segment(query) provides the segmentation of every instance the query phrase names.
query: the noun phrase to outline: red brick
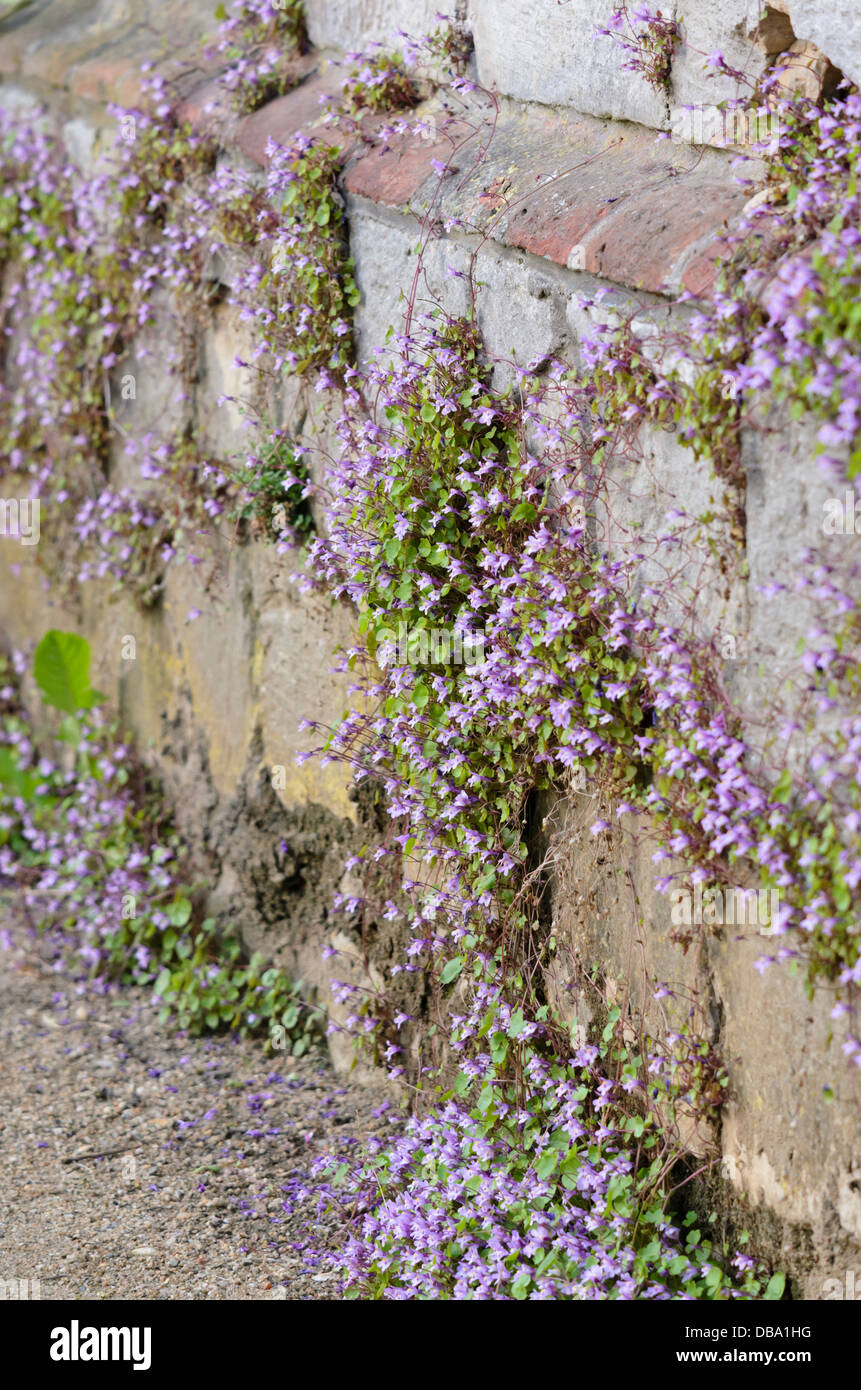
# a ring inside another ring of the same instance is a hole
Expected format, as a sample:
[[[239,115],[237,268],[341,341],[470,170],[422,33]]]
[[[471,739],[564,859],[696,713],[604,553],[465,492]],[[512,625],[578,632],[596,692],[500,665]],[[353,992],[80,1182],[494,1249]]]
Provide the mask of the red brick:
[[[242,119],[239,125],[237,136],[238,147],[246,157],[261,165],[267,164],[265,149],[270,138],[280,144],[287,144],[297,132],[319,130],[324,108],[320,98],[336,92],[343,77],[335,70],[310,76],[293,90]],[[343,148],[349,140],[332,127],[322,126],[327,142]]]
[[[229,96],[216,78],[209,78],[195,86],[184,96],[177,106],[177,116],[181,122],[188,122],[197,131],[209,129],[212,122],[224,120],[230,112]],[[208,113],[205,108],[212,104],[216,110]]]
[[[632,288],[668,293],[684,285],[698,295],[710,293],[714,280],[715,241],[730,220],[739,216],[747,195],[734,184],[729,158],[715,151],[696,152],[657,140],[650,130],[587,118],[528,112],[502,115],[495,128],[458,122],[433,142],[411,135],[395,136],[386,147],[320,125],[320,94],[337,90],[338,75],[332,72],[313,78],[241,123],[238,142],[244,154],[262,163],[269,136],[284,144],[297,130],[322,130],[344,151],[344,188],[379,204],[420,213],[431,208],[440,221],[450,220],[501,243]],[[367,136],[393,117],[377,116],[362,123]],[[441,185],[436,161],[452,166]]]
[[[601,225],[592,229],[583,241],[585,268],[609,280],[657,292],[667,292],[676,289],[681,278],[681,267],[695,247],[706,244],[725,230],[727,216],[740,212],[746,200],[744,193],[695,173],[678,176],[634,192],[622,199]],[[703,291],[711,284],[702,275],[708,255],[699,257],[699,274]]]
[[[131,44],[127,38],[123,41],[72,65],[67,69],[66,82],[68,89],[76,95],[107,103],[115,101],[126,105],[135,105],[139,102],[143,75],[141,69],[152,48],[152,42],[142,42],[139,38],[137,44]]]
[[[721,246],[720,239],[713,236],[708,238],[705,246],[691,254],[681,272],[679,283],[680,287],[701,298],[709,298],[714,292],[718,270],[717,260]]]
[[[468,133],[467,127],[453,122],[436,140],[425,139],[413,133],[393,136],[388,143],[359,146],[348,167],[344,179],[346,191],[390,207],[406,207],[426,184],[437,185],[440,173],[432,167],[434,161],[446,163],[451,155],[452,145]],[[393,114],[414,124],[419,118],[410,112]],[[387,121],[391,123],[393,116],[375,118],[377,129]],[[373,134],[371,123],[366,121],[363,125],[364,134]]]
[[[479,135],[455,157],[458,174],[446,180],[434,211],[440,220],[453,219],[483,236],[625,286],[667,293],[680,289],[684,270],[695,293],[707,293],[713,283],[714,241],[740,213],[748,195],[735,184],[729,158],[716,150],[697,151],[656,140],[653,132],[628,125],[616,125],[584,117],[558,116],[530,112],[502,115],[493,134],[486,159],[473,169],[474,153],[487,136]],[[391,188],[384,187],[385,162],[370,193],[380,202],[395,203],[402,188],[393,167]],[[355,166],[349,173],[354,188],[360,176]]]
[[[227,121],[233,114],[232,95],[221,82],[221,73],[213,72],[203,80],[199,80],[187,89],[177,108],[180,119],[188,122],[197,130],[209,130]],[[282,60],[279,71],[286,79],[298,85],[316,69],[316,61],[312,55],[299,55]],[[212,103],[215,109],[209,112],[204,109]],[[270,103],[260,110],[267,110]]]
[[[629,140],[619,147],[591,149],[585,143],[579,148],[568,146],[559,177],[552,177],[553,170],[542,171],[542,186],[526,193],[512,209],[503,238],[506,243],[567,265],[572,253],[590,233],[627,202],[643,180],[652,177],[661,167],[655,162],[653,141]]]

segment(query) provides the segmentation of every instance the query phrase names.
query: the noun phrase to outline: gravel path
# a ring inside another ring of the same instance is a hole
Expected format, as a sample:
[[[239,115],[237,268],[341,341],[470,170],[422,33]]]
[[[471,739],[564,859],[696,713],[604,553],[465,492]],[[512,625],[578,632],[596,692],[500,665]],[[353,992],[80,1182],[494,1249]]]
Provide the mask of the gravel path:
[[[137,988],[85,999],[41,958],[38,945],[13,924],[11,949],[0,952],[0,1280],[38,1279],[42,1299],[337,1299],[338,1280],[321,1254],[337,1242],[342,1224],[335,1215],[320,1214],[310,1179],[311,1162],[321,1153],[354,1153],[362,1135],[388,1133],[394,1120],[385,1087],[354,1086],[335,1077],[322,1054],[299,1059],[263,1052],[260,1042],[187,1038],[159,1025],[150,994]]]

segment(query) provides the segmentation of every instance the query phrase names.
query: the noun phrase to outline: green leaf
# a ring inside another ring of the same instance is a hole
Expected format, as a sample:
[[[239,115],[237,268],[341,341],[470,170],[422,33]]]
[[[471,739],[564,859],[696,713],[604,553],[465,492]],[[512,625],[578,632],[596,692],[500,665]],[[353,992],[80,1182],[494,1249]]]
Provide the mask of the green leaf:
[[[522,502],[515,508],[511,514],[511,519],[513,522],[533,520],[536,514],[536,509],[533,503],[529,502]]]
[[[169,986],[171,981],[171,973],[167,968],[163,968],[160,973],[155,983],[154,989],[155,995],[162,995]]]
[[[776,1301],[780,1300],[783,1294],[785,1286],[785,1275],[779,1272],[772,1275],[769,1281],[763,1296],[764,1299],[770,1301]]]
[[[460,975],[464,962],[463,956],[456,956],[444,966],[440,977],[442,985],[448,985]]]
[[[183,897],[178,897],[167,909],[166,915],[172,926],[181,927],[185,925],[189,920],[192,910],[191,903]]]
[[[34,676],[46,703],[68,715],[92,707],[100,697],[90,686],[90,644],[80,635],[51,629],[43,638],[36,649],[34,664]]]
[[[545,1181],[555,1169],[558,1161],[558,1150],[554,1148],[547,1148],[538,1160],[535,1166],[536,1175],[540,1181]]]

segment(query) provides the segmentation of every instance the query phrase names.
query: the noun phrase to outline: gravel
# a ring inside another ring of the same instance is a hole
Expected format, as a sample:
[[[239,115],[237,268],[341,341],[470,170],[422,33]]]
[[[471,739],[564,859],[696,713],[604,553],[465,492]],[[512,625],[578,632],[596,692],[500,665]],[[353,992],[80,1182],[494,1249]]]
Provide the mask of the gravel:
[[[107,995],[79,994],[72,980],[46,963],[39,942],[8,920],[10,948],[0,954],[0,1280],[38,1280],[41,1299],[256,1300],[275,1298],[326,1300],[340,1297],[340,1280],[328,1257],[344,1234],[343,1218],[321,1210],[310,1167],[319,1154],[356,1155],[363,1136],[388,1134],[396,1120],[385,1084],[359,1086],[335,1077],[322,1051],[299,1059],[280,1053],[265,1054],[260,1041],[187,1037],[159,1024],[151,993],[130,987]]]

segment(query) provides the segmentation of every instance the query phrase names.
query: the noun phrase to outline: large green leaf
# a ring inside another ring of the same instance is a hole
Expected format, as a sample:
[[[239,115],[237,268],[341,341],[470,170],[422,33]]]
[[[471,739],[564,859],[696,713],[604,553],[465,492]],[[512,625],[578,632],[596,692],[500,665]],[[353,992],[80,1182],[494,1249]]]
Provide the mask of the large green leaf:
[[[463,968],[464,958],[458,955],[446,963],[442,970],[440,979],[443,985],[449,984],[457,978]]]
[[[43,638],[36,651],[34,663],[34,676],[46,703],[67,714],[73,714],[92,707],[100,697],[90,686],[90,648],[88,642],[77,634],[51,630]]]

